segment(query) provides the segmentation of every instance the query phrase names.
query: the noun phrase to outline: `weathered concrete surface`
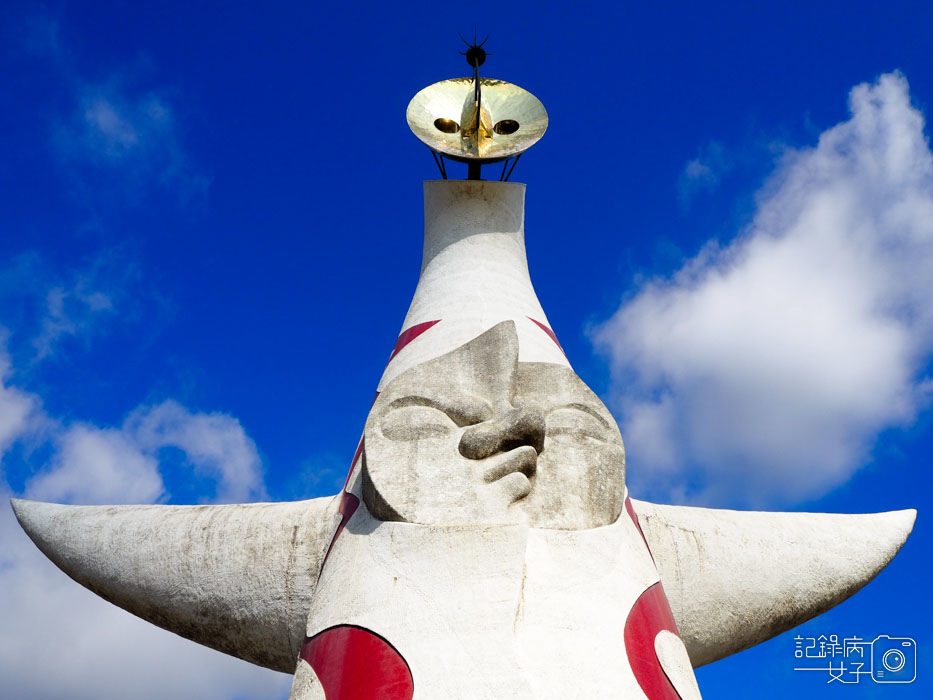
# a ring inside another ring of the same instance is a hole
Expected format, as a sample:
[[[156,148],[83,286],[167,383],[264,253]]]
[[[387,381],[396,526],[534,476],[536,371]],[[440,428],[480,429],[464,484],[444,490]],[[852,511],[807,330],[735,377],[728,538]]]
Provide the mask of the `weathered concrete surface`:
[[[692,665],[682,639],[670,631],[662,630],[656,637],[654,643],[655,652],[665,673],[672,683],[680,696],[681,700],[700,700],[701,696],[695,676],[692,670]]]
[[[625,456],[619,429],[606,407],[569,367],[551,363],[519,362],[519,338],[514,320],[504,321],[459,348],[405,372],[389,383],[375,402],[366,424],[363,469],[363,496],[370,511],[381,520],[440,525],[526,523],[534,527],[558,529],[588,529],[616,522],[624,501]]]
[[[306,663],[299,658],[294,670],[294,676],[291,687],[288,700],[326,700],[324,691],[313,669]]]
[[[289,503],[209,506],[67,506],[20,500],[11,501],[18,520],[35,544],[65,573],[105,599],[146,620],[186,638],[271,669],[292,673],[303,636],[305,619],[325,551],[333,531],[336,502],[332,497]]]
[[[310,638],[336,625],[351,625],[378,633],[403,655],[414,677],[414,700],[464,700],[508,698],[512,700],[565,700],[569,698],[645,698],[626,659],[627,652],[622,633],[630,610],[642,593],[660,579],[635,523],[625,513],[610,526],[583,530],[548,530],[519,525],[434,526],[378,521],[361,505],[337,540],[325,566],[311,604],[306,635]],[[692,669],[670,669],[679,683],[689,686]],[[353,659],[334,659],[335,663],[354,663]]]
[[[760,643],[830,609],[862,588],[892,560],[912,530],[917,511],[907,510],[865,515],[753,512],[658,505],[632,500],[656,563],[677,625],[695,668]]]
[[[411,304],[402,326],[402,331],[422,323],[441,320],[438,324],[412,343],[389,363],[379,384],[380,390],[393,378],[408,369],[459,347],[502,321],[514,320],[520,341],[519,360],[523,362],[547,362],[570,366],[561,349],[535,322],[551,327],[533,289],[528,269],[524,237],[524,184],[507,182],[443,180],[424,182],[424,244],[422,268]]]

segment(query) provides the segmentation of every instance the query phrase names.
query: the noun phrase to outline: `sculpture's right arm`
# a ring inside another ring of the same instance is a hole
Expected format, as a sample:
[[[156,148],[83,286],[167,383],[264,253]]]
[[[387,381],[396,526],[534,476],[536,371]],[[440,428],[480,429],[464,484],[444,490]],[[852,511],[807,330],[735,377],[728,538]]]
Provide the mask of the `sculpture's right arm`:
[[[701,666],[765,641],[837,605],[867,584],[892,560],[911,532],[917,512],[913,510],[868,514],[793,513],[738,511],[655,504],[631,500],[657,566],[674,617],[694,667]]]
[[[339,498],[329,497],[289,503],[203,506],[69,506],[13,499],[12,506],[21,525],[37,546],[65,573],[103,598],[148,621],[191,640],[257,664],[291,674],[304,636],[307,610],[335,524]]]

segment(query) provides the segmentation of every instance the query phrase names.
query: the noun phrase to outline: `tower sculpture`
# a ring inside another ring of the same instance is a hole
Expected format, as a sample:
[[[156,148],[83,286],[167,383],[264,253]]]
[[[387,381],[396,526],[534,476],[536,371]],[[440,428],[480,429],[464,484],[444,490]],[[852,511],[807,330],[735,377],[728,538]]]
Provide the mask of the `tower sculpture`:
[[[542,103],[518,86],[478,75],[486,54],[475,42],[465,52],[474,76],[432,84],[413,97],[406,114],[412,131],[430,148],[443,179],[424,182],[425,235],[421,276],[339,495],[297,502],[210,506],[70,506],[14,500],[18,520],[39,548],[72,578],[113,603],[181,636],[263,666],[294,674],[291,700],[561,699],[572,697],[666,700],[700,698],[692,669],[757,644],[835,606],[867,583],[891,560],[912,530],[914,510],[864,515],[744,512],[658,505],[631,499],[625,481],[625,452],[616,422],[598,397],[576,376],[534,293],[524,252],[524,185],[508,181],[518,157],[541,137],[548,124]],[[448,180],[447,161],[466,162],[468,180]],[[482,180],[482,167],[504,161],[498,181]]]

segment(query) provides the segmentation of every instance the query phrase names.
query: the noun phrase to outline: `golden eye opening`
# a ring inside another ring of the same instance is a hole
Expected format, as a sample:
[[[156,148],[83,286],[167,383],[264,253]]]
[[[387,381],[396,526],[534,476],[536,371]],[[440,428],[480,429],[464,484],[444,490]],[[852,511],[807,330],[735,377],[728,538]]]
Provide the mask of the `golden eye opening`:
[[[496,133],[502,135],[508,135],[514,133],[518,130],[520,125],[517,121],[510,119],[502,120],[496,123],[493,128]]]
[[[444,133],[452,134],[458,132],[460,128],[459,124],[453,120],[442,118],[436,118],[433,123],[436,129]]]

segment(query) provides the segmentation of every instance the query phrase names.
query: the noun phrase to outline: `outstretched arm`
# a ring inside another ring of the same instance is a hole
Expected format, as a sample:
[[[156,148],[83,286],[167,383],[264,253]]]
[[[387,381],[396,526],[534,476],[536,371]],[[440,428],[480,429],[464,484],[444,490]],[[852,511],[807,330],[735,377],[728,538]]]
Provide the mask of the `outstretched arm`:
[[[332,536],[338,499],[331,497],[289,503],[203,506],[69,506],[13,499],[12,504],[18,520],[35,544],[66,574],[105,599],[146,620],[186,638],[268,668],[291,673],[304,635],[307,612],[324,554]]]
[[[891,561],[911,532],[917,511],[911,510],[861,515],[737,511],[660,505],[631,500],[657,566],[673,614],[694,667],[701,666],[760,643],[830,609],[862,588]]]

